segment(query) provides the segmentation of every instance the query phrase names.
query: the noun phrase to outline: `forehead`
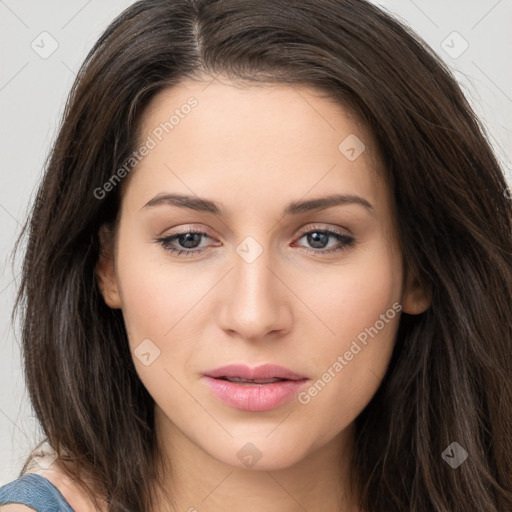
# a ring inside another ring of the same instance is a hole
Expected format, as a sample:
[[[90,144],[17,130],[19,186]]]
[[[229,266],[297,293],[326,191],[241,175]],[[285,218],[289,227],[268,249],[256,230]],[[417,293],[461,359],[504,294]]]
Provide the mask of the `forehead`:
[[[301,197],[310,192],[315,196],[326,192],[363,193],[375,203],[386,199],[377,197],[384,192],[379,174],[379,162],[370,132],[344,107],[319,91],[303,85],[273,84],[236,84],[223,80],[204,81],[186,80],[178,85],[159,92],[146,108],[139,127],[139,146],[149,143],[151,149],[137,165],[129,179],[138,194],[147,198],[166,189],[171,192],[178,187],[184,193],[228,198],[230,192],[254,199],[259,195],[269,201],[268,191],[273,188],[277,202],[280,192],[286,193],[283,203]]]
[[[323,139],[326,144],[337,142],[339,136],[356,132],[363,138],[368,139],[369,135],[357,117],[350,110],[322,92],[309,86],[297,84],[242,82],[235,83],[220,78],[198,81],[188,79],[173,87],[162,90],[152,99],[142,117],[141,128],[142,134],[152,133],[160,127],[166,136],[169,132],[180,133],[178,126],[193,124],[195,139],[202,142],[207,142],[200,138],[205,134],[207,140],[211,140],[213,130],[220,130],[217,137],[225,140],[226,135],[237,139],[239,143],[244,139],[247,147],[251,144],[251,139],[260,142],[265,139],[272,141],[277,145],[296,141],[296,149],[300,149],[305,144],[307,148]],[[161,124],[170,122],[166,130]],[[330,131],[331,137],[325,138]]]

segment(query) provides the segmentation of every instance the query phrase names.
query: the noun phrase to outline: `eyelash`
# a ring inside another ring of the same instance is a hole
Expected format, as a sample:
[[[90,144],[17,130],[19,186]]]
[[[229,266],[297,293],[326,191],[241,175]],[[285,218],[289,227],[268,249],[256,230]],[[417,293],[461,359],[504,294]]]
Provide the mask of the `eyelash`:
[[[356,239],[348,235],[329,230],[317,228],[313,228],[301,234],[298,239],[299,240],[305,236],[312,233],[319,233],[328,235],[337,239],[342,245],[329,250],[317,249],[306,249],[310,252],[316,254],[326,254],[341,251],[355,244]],[[181,232],[168,237],[154,239],[155,241],[161,244],[165,250],[175,254],[179,256],[183,254],[187,257],[204,253],[207,249],[193,249],[187,250],[181,249],[177,249],[171,246],[170,243],[184,235],[189,234],[196,234],[208,237],[210,238],[208,234],[204,232],[191,229],[187,231]]]

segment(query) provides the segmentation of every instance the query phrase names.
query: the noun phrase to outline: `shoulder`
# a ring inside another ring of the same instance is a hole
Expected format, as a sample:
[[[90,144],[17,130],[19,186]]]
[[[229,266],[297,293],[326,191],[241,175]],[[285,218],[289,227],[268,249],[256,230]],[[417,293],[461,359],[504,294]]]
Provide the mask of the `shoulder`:
[[[0,487],[0,512],[26,512],[58,510],[64,512],[106,512],[106,507],[98,510],[83,488],[76,483],[61,469],[54,463],[49,468],[31,467],[18,479]]]
[[[98,500],[101,508],[97,508],[83,487],[69,476],[66,472],[61,459],[57,459],[57,454],[46,442],[42,447],[35,451],[23,474],[16,480],[0,488],[0,512],[32,512],[40,510],[48,511],[54,508],[48,508],[48,501],[55,503],[59,510],[67,512],[105,512],[108,507],[102,499]]]
[[[75,512],[59,491],[50,481],[39,475],[31,474],[26,474],[13,481],[0,487],[0,508],[2,512],[22,512],[27,510],[43,512],[47,512],[50,510],[57,510],[65,512]]]
[[[0,506],[0,512],[34,512],[34,509],[22,504],[14,503],[15,504],[1,505]]]
[[[0,512],[34,512],[34,509],[26,506],[27,505],[22,505],[19,503],[11,503],[8,505],[0,505]]]
[[[25,475],[32,474],[37,474],[48,480],[58,490],[68,503],[74,512],[99,512],[85,491],[75,482],[55,463],[48,468],[35,467],[29,468]],[[11,512],[19,512],[14,510]]]
[[[34,512],[34,509],[30,507],[27,507],[27,505],[21,505],[21,503],[11,503],[8,505],[0,505],[0,512]]]

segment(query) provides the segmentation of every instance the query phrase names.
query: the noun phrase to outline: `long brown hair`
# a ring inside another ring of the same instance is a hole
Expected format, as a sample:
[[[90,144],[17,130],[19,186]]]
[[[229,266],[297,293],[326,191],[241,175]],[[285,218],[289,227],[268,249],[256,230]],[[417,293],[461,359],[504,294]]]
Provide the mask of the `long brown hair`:
[[[28,243],[13,317],[22,308],[22,342],[26,380],[32,404],[49,443],[72,465],[68,471],[78,480],[83,473],[91,475],[97,495],[106,496],[110,512],[148,510],[161,473],[154,424],[154,402],[138,378],[131,356],[121,311],[109,309],[102,298],[93,272],[99,256],[99,226],[115,221],[119,210],[122,187],[115,187],[100,199],[93,192],[107,182],[136,149],[139,122],[147,104],[159,91],[201,74],[226,74],[234,80],[308,85],[322,91],[356,114],[374,137],[394,202],[395,225],[405,264],[432,293],[432,305],[421,315],[402,314],[391,364],[375,396],[356,420],[357,438],[352,475],[361,491],[360,508],[372,512],[485,512],[512,511],[512,205],[507,196],[507,183],[482,127],[448,68],[424,42],[407,27],[364,0],[145,0],[134,3],[111,23],[89,53],[73,85],[33,208],[14,249],[28,230]],[[468,459],[454,470],[441,455],[455,441],[467,451]]]

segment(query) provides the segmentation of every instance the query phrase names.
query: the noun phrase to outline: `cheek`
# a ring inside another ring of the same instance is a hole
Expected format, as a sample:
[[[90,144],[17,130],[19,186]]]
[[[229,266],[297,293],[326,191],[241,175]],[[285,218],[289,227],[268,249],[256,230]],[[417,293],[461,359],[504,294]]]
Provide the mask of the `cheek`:
[[[351,317],[346,311],[340,314],[334,326],[337,336],[317,340],[311,359],[316,370],[309,387],[303,390],[297,397],[309,422],[308,428],[321,434],[316,441],[319,446],[352,423],[368,404],[378,389],[386,372],[392,353],[400,316],[401,305],[397,301],[392,304],[367,304],[364,313],[355,314]]]
[[[294,290],[297,294],[315,315],[307,314],[322,332],[320,337],[325,345],[323,353],[332,355],[332,350],[341,350],[363,331],[373,326],[392,305],[400,301],[402,292],[402,272],[400,258],[386,243],[380,242],[364,248],[360,248],[339,265],[334,268],[324,268],[316,272],[314,280],[309,279],[298,279],[290,275],[289,279],[294,283]]]
[[[179,265],[172,261],[167,262],[163,249],[155,248],[156,243],[149,242],[133,241],[127,236],[121,237],[119,243],[118,268],[118,282],[121,296],[124,319],[133,344],[139,339],[152,336],[164,343],[172,334],[172,329],[184,319],[189,325],[195,315],[186,315],[209,289],[207,279],[203,279],[195,272],[186,271]]]
[[[184,273],[178,266],[162,263],[161,259],[152,261],[148,248],[127,243],[119,252],[117,272],[122,303],[123,316],[128,336],[131,353],[138,376],[157,404],[161,405],[170,400],[168,406],[177,407],[181,404],[186,409],[192,406],[179,384],[181,377],[175,374],[176,366],[185,373],[196,348],[190,341],[200,331],[194,327],[194,320],[197,316],[190,313],[201,304],[195,305],[207,291],[207,286],[189,273]],[[186,336],[182,335],[185,327]]]
[[[381,249],[369,250],[352,263],[339,267],[338,271],[328,273],[316,280],[315,292],[311,293],[311,287],[303,287],[301,291],[311,310],[315,311],[322,322],[315,321],[318,328],[324,332],[323,336],[315,336],[315,349],[311,352],[311,359],[317,371],[311,387],[306,389],[299,401],[307,407],[321,409],[338,428],[353,420],[364,408],[377,390],[389,364],[399,323],[401,307],[400,303],[402,278],[400,260],[383,244]]]
[[[311,429],[321,431],[327,440],[335,432],[339,432],[352,422],[366,407],[378,389],[386,372],[393,349],[400,313],[391,307],[384,314],[385,320],[378,320],[361,331],[358,336],[339,339],[337,344],[330,347],[326,347],[321,359],[317,359],[316,364],[318,372],[311,384],[297,397],[308,417],[322,419],[312,420],[317,425],[310,425]]]

